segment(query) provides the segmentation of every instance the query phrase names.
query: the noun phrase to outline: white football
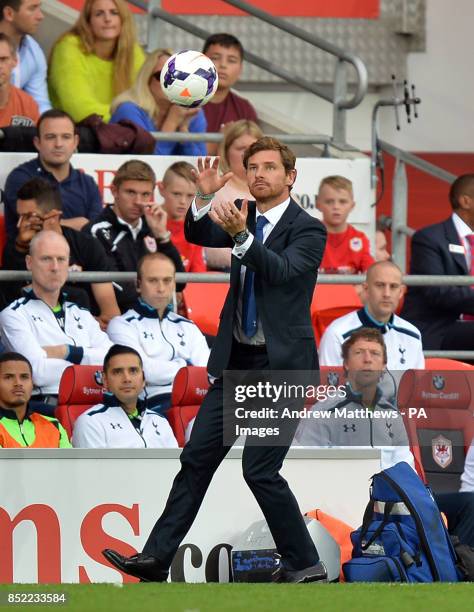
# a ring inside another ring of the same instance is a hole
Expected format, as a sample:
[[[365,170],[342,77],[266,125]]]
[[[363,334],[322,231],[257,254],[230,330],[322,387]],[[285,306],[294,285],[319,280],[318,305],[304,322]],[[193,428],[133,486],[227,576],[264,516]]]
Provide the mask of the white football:
[[[165,95],[172,103],[187,107],[200,107],[207,103],[217,91],[218,79],[217,71],[212,61],[207,56],[197,51],[185,50],[176,53],[169,58],[161,71],[160,82]]]

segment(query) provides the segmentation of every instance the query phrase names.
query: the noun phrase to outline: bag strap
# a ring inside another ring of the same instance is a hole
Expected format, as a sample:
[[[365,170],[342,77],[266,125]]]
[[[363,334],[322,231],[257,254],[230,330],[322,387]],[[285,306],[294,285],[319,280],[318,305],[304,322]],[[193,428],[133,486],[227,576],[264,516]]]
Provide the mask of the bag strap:
[[[394,506],[394,502],[385,502],[384,515],[383,519],[378,527],[370,539],[363,546],[361,543],[361,550],[367,550],[372,544],[379,536],[389,521],[390,519],[390,514]],[[366,532],[363,535],[361,531],[361,539]]]

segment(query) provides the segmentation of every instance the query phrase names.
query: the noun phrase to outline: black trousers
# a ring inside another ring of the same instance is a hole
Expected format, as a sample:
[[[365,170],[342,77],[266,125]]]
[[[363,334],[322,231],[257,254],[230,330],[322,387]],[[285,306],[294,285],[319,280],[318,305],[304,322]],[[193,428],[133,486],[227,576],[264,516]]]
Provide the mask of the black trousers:
[[[457,535],[461,543],[474,547],[474,492],[455,492],[453,493],[435,494],[434,497],[440,511],[444,513],[447,517],[449,534]]]
[[[193,523],[214,474],[231,447],[223,445],[223,381],[219,378],[212,386],[203,402],[193,427],[190,439],[181,454],[181,468],[175,479],[164,511],[153,528],[142,553],[156,557],[165,568],[169,567],[180,544]],[[246,445],[243,452],[242,463],[244,479],[254,495],[268,524],[284,567],[291,570],[299,570],[318,563],[319,557],[295,498],[286,481],[279,473],[289,446],[254,446]],[[269,369],[267,354],[234,342],[229,369],[236,370],[256,370]]]

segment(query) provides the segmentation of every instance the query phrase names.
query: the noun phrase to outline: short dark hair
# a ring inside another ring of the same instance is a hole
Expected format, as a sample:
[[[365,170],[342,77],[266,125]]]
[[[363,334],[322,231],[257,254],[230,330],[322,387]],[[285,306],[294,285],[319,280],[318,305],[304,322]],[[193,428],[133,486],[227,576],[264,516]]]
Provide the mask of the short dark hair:
[[[352,333],[345,341],[342,345],[342,355],[343,361],[346,361],[348,357],[350,348],[360,339],[378,343],[383,348],[383,353],[384,363],[387,364],[387,352],[386,347],[382,333],[377,328],[360,328]]]
[[[22,0],[0,0],[0,21],[4,21],[4,10],[7,6],[8,7],[12,8],[15,12],[18,12],[22,3]]]
[[[474,174],[470,173],[459,176],[452,184],[450,188],[449,195],[449,199],[453,210],[457,210],[459,207],[459,198],[463,195],[469,195],[470,197],[474,197]]]
[[[104,358],[103,367],[104,372],[107,371],[110,360],[117,355],[132,354],[137,356],[139,360],[140,366],[143,370],[143,361],[141,356],[138,351],[131,347],[118,344],[116,344],[111,346]]]
[[[263,136],[250,145],[244,152],[243,165],[247,170],[249,158],[255,154],[261,151],[274,150],[279,152],[286,174],[295,168],[296,157],[292,150],[286,145],[275,138],[267,136]]]
[[[52,210],[62,210],[62,204],[60,192],[58,188],[47,180],[39,177],[34,177],[25,183],[17,192],[17,200],[35,200],[42,212],[48,212]]]
[[[174,261],[169,257],[165,254],[160,252],[154,253],[149,253],[141,257],[137,265],[137,280],[140,281],[142,276],[142,269],[144,264],[148,261],[152,260],[165,261],[169,263],[173,266],[174,271],[176,272],[176,267]]]
[[[6,34],[2,32],[0,32],[0,42],[4,42],[9,46],[12,57],[16,57],[17,53],[15,45],[11,37]]]
[[[75,135],[77,132],[76,125],[73,119],[67,112],[57,109],[52,108],[42,113],[38,120],[36,127],[37,131],[37,136],[40,137],[41,130],[41,126],[44,121],[50,119],[60,119],[64,118],[68,119],[71,123],[73,127]]]
[[[23,355],[17,352],[10,351],[12,352],[7,352],[0,354],[0,364],[10,361],[23,362],[27,364],[29,368],[31,375],[32,373],[32,367],[30,361]]]
[[[226,48],[236,48],[239,52],[242,61],[245,53],[242,45],[240,41],[234,35],[226,33],[217,33],[209,36],[205,41],[203,47],[202,53],[206,54],[207,51],[210,46],[215,44],[220,45]]]
[[[144,161],[132,159],[122,164],[118,169],[113,178],[112,185],[118,189],[126,181],[133,180],[153,183],[152,184],[154,190],[156,182],[156,176],[151,166]]]

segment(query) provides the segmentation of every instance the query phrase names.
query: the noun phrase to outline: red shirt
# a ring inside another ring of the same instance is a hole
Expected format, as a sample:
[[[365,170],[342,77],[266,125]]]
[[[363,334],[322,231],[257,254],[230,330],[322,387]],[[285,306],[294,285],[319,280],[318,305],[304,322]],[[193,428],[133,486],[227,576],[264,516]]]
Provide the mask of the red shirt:
[[[0,109],[0,127],[9,126],[35,126],[39,117],[39,110],[36,102],[29,94],[11,84],[10,92],[6,106]]]
[[[342,233],[327,233],[327,241],[323,258],[320,266],[319,271],[330,274],[351,274],[365,272],[374,261],[370,253],[370,244],[366,235],[362,232],[357,230],[352,226],[348,225],[347,230]]]
[[[203,248],[197,245],[191,244],[185,239],[184,230],[184,220],[176,220],[168,219],[167,224],[167,228],[171,233],[171,238],[173,243],[179,252],[181,256],[183,263],[186,272],[206,272],[207,268],[203,258]]]
[[[222,125],[242,119],[252,120],[257,123],[257,117],[255,109],[248,100],[231,91],[222,102],[216,103],[208,102],[203,108],[207,122],[207,132],[219,132]]]

